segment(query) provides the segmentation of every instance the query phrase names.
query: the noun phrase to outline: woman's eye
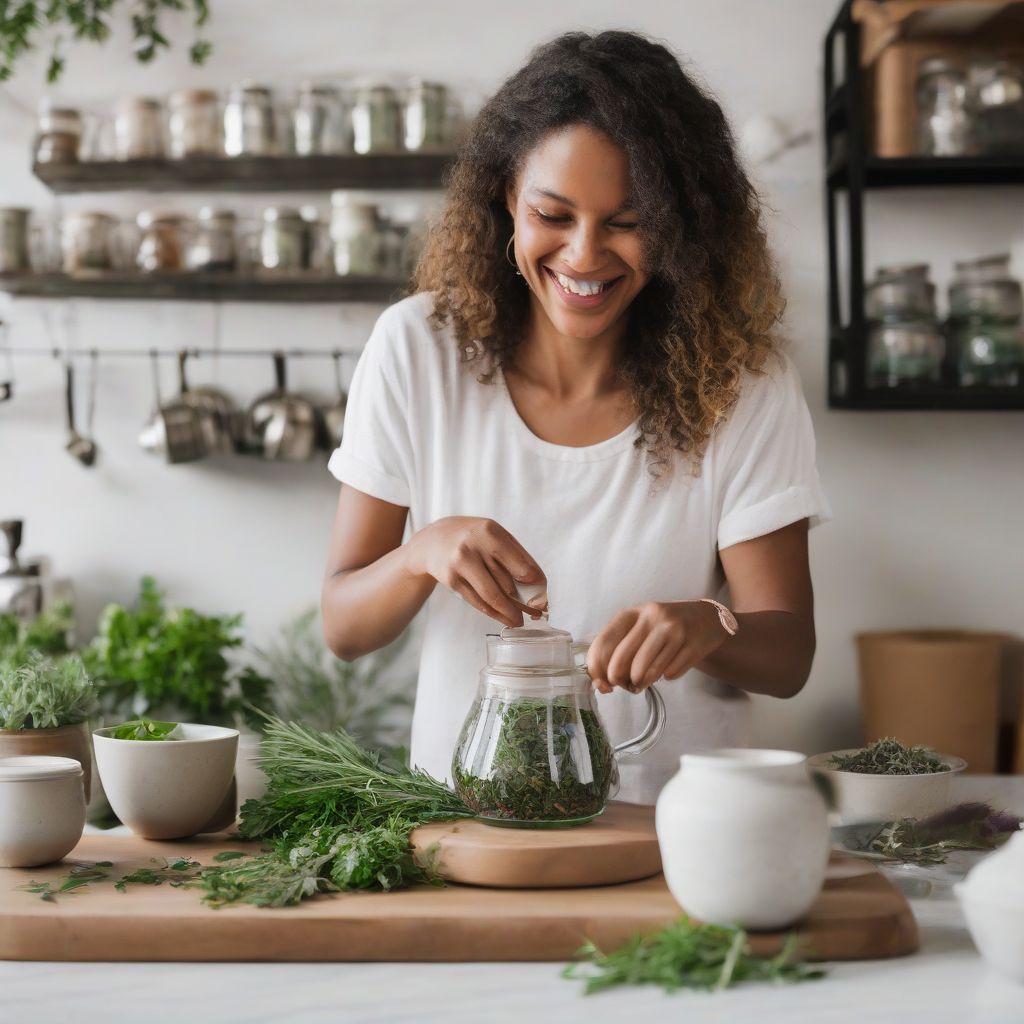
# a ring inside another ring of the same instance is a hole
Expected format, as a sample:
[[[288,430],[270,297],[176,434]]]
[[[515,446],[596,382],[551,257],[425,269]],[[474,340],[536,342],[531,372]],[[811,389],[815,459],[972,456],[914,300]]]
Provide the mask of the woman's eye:
[[[566,223],[570,218],[565,215],[550,215],[538,210],[534,211],[542,222],[555,224]]]
[[[635,229],[639,226],[638,223],[633,222],[629,223],[621,222],[614,222],[609,224],[610,227],[622,230],[631,230]]]

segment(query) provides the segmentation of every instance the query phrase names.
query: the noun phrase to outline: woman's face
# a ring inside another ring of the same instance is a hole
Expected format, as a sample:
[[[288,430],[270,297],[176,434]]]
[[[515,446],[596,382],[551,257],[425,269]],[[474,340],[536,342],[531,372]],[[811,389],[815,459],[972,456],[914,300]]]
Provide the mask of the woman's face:
[[[552,133],[527,156],[514,188],[507,194],[507,204],[515,223],[514,257],[534,298],[559,334],[581,340],[600,337],[620,320],[650,277],[642,268],[641,241],[636,212],[630,204],[629,169],[627,155],[604,134],[582,124]]]

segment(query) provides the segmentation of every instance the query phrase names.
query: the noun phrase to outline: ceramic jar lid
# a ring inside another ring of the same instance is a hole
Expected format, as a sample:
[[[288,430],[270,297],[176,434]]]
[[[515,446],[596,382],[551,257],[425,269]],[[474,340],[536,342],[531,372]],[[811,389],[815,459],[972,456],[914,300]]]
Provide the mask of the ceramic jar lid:
[[[13,756],[0,759],[0,782],[19,781],[36,781],[80,776],[84,773],[81,764],[75,759],[56,756]]]

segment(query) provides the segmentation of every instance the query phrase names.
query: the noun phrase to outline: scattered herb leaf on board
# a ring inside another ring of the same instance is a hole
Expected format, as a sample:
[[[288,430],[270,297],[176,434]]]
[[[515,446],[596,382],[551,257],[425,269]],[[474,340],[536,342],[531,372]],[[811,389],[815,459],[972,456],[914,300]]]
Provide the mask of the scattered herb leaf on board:
[[[216,863],[220,863],[244,858],[246,854],[239,851],[224,851],[217,854],[212,858]]]
[[[181,739],[179,723],[158,721],[145,718],[126,722],[114,727],[110,734],[112,738],[123,740],[144,741],[153,741],[176,740]]]
[[[561,974],[566,978],[585,981],[584,994],[588,995],[623,984],[655,984],[670,992],[682,989],[719,990],[744,981],[796,982],[821,978],[826,972],[794,961],[797,944],[797,935],[790,935],[778,956],[767,958],[755,956],[749,951],[747,932],[737,928],[695,923],[683,917],[655,934],[634,937],[614,952],[605,953],[589,942],[577,953],[585,962],[568,964]]]
[[[201,873],[205,901],[215,908],[242,901],[265,907],[290,905],[321,892],[361,889],[387,890],[437,879],[428,857],[414,857],[408,836],[414,828],[429,821],[472,817],[474,812],[441,782],[386,755],[364,749],[342,728],[325,734],[271,716],[265,729],[261,766],[269,778],[266,795],[243,805],[240,832],[243,838],[265,840],[270,850],[241,862],[210,867]]]
[[[950,771],[949,766],[927,747],[917,746],[906,747],[893,738],[882,738],[865,747],[849,754],[836,754],[831,757],[828,766],[833,769],[864,774],[885,775],[900,775],[931,774]]]
[[[479,714],[468,719],[461,736],[454,760],[453,774],[457,794],[481,816],[514,821],[570,821],[592,817],[603,811],[616,771],[612,749],[595,712],[557,701],[520,699],[516,700],[483,700]],[[464,764],[466,748],[473,743],[481,720],[495,733],[493,746],[487,745],[486,763],[479,767]]]
[[[143,867],[121,877],[113,886],[120,892],[127,892],[127,884],[158,885],[168,882],[173,888],[183,888],[197,884],[202,868],[199,862],[187,857],[169,859],[152,857],[152,863],[157,864],[155,868]]]
[[[39,895],[41,899],[47,902],[56,902],[58,896],[73,895],[91,882],[107,879],[109,875],[105,869],[113,866],[112,862],[103,861],[89,864],[83,863],[74,865],[68,874],[59,878],[41,882],[33,880],[16,887],[21,891]]]

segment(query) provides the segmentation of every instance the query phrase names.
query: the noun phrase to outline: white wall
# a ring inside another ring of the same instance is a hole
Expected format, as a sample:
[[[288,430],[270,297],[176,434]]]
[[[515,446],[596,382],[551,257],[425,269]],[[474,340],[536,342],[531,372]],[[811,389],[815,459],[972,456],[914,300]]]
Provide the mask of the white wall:
[[[445,3],[213,0],[213,57],[207,69],[191,69],[180,52],[143,69],[131,62],[123,37],[96,54],[81,46],[71,52],[61,94],[81,104],[120,93],[155,94],[186,83],[222,86],[238,78],[287,81],[318,73],[402,70],[489,89],[520,64],[531,46],[569,28],[629,27],[658,36],[698,67],[738,127],[755,114],[769,114],[814,133],[815,141],[759,174],[773,212],[770,227],[789,297],[787,325],[818,434],[820,466],[837,518],[811,536],[819,641],[815,672],[804,693],[791,702],[760,702],[758,728],[761,742],[813,750],[843,745],[857,737],[856,672],[851,636],[860,628],[957,624],[1020,631],[1024,599],[1021,511],[1024,507],[1024,416],[1017,414],[867,414],[827,412],[824,405],[825,268],[819,111],[821,41],[838,0],[709,0],[612,2],[601,0],[504,4],[454,0]],[[46,551],[75,582],[85,625],[108,599],[127,599],[143,571],[156,575],[174,599],[212,611],[244,610],[252,637],[267,638],[281,621],[315,601],[336,489],[321,463],[292,467],[236,462],[168,468],[136,449],[135,435],[151,407],[146,361],[104,364],[98,412],[99,469],[84,471],[64,452],[59,368],[48,360],[22,360],[17,365],[18,401],[0,408],[0,514],[27,519],[27,550]],[[868,263],[929,258],[943,287],[954,257],[1014,247],[1017,276],[1024,276],[1021,190],[891,194],[871,197]],[[82,302],[75,303],[78,345],[164,346],[210,343],[213,311],[206,305]],[[223,346],[360,344],[376,312],[372,306],[339,308],[227,305],[223,314]],[[43,91],[41,58],[0,91],[0,204],[53,202],[27,171],[34,105]],[[39,303],[21,300],[8,309],[12,343],[46,346]],[[268,382],[270,367],[224,360],[220,376],[244,401]],[[146,197],[75,197],[65,205],[142,209]],[[207,196],[158,197],[161,206],[195,209]],[[303,366],[295,383],[318,386],[324,367]],[[201,380],[209,366],[195,366],[192,376]]]

